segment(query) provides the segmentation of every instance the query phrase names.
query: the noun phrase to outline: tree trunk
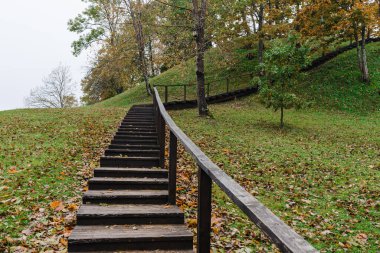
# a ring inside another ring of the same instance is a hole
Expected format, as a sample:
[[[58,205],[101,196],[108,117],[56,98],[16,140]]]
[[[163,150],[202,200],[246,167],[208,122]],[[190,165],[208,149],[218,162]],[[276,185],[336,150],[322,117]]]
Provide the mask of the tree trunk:
[[[259,7],[258,20],[258,34],[259,38],[258,45],[258,60],[259,64],[262,64],[263,62],[264,41],[263,36],[264,38],[263,33],[262,28],[263,30],[264,16],[264,5],[262,2]],[[262,71],[260,74],[263,75]]]
[[[242,25],[244,30],[246,34],[246,36],[250,36],[251,35],[251,31],[249,26],[248,24],[246,11],[244,8],[241,12],[242,16]]]
[[[208,107],[206,102],[205,91],[205,85],[204,62],[204,55],[206,46],[205,43],[205,23],[207,4],[207,0],[200,0],[200,6],[198,0],[192,0],[193,6],[193,16],[195,25],[196,39],[196,64],[197,86],[197,97],[199,116],[208,116]]]
[[[366,26],[363,24],[361,28],[361,44],[360,51],[362,64],[361,62],[362,69],[361,67],[362,75],[362,81],[369,83],[370,79],[369,78],[369,73],[368,69],[366,52],[365,43],[365,36]]]
[[[149,38],[149,56],[150,64],[151,72],[151,76],[154,77],[155,75],[154,63],[153,58],[153,49],[152,40],[150,36]]]
[[[139,59],[140,65],[140,70],[143,76],[146,87],[147,94],[151,96],[151,91],[149,83],[148,71],[147,66],[145,54],[145,44],[142,24],[141,20],[142,16],[141,9],[142,5],[141,0],[138,0],[136,4],[136,12],[134,11],[131,0],[127,0],[128,4],[125,0],[125,2],[129,8],[129,11],[131,16],[134,29],[135,33],[136,41],[138,48]]]
[[[362,74],[362,64],[360,44],[358,34],[358,26],[356,22],[354,21],[353,27],[354,29],[354,39],[355,39],[357,55],[358,65],[360,71]]]

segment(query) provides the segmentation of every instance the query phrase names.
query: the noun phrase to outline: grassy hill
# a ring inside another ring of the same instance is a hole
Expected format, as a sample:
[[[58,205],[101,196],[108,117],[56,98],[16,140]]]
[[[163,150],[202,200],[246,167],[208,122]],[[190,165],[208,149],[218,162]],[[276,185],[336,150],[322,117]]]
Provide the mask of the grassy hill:
[[[315,246],[323,252],[376,252],[380,245],[379,203],[380,159],[380,115],[380,97],[377,93],[380,87],[380,42],[368,45],[369,66],[372,82],[370,86],[360,83],[355,59],[355,50],[347,52],[311,72],[301,80],[302,85],[298,90],[300,95],[314,101],[312,109],[285,112],[286,129],[281,131],[278,127],[278,114],[260,105],[255,96],[224,104],[210,106],[214,117],[205,119],[197,118],[195,110],[171,112],[176,121],[203,150],[228,173]],[[142,85],[94,106],[65,110],[17,110],[0,112],[0,252],[21,252],[27,249],[60,251],[66,248],[68,235],[73,225],[75,212],[79,205],[81,192],[86,190],[86,181],[98,163],[98,159],[128,108],[134,103],[152,102],[146,94]],[[273,251],[271,245],[261,234],[228,200],[215,186],[215,193],[213,222],[216,226],[213,237],[219,239],[212,245],[219,250],[250,249],[254,251]],[[255,60],[246,59],[247,51],[243,50],[233,55],[224,55],[215,49],[207,53],[207,81],[232,76],[236,77],[235,87],[247,85],[250,78],[239,78],[242,74],[254,70]],[[185,207],[189,224],[193,224],[195,199],[196,169],[188,156],[184,156],[179,166],[180,178],[180,187],[179,203]],[[194,65],[191,60],[150,80],[154,84],[177,84],[194,82]],[[173,86],[170,90],[170,96],[175,99],[182,98],[182,89]],[[225,89],[224,80],[211,86],[211,91],[217,93]],[[195,90],[189,89],[189,98],[195,97]],[[226,57],[231,63],[226,65]]]
[[[80,203],[82,191],[86,188],[85,180],[89,178],[93,169],[97,166],[99,157],[111,138],[126,110],[125,109],[89,108],[73,109],[41,109],[4,111],[0,112],[0,235],[0,252],[23,252],[28,249],[34,252],[44,252],[50,250],[57,252],[65,249],[67,245],[66,236],[73,224],[75,212]]]
[[[380,139],[375,133],[380,132],[380,58],[380,43],[368,44],[368,60],[372,83],[367,85],[360,82],[360,75],[356,65],[356,51],[352,50],[309,72],[301,80],[296,92],[313,103],[312,108],[298,111],[290,110],[285,113],[286,125],[285,131],[278,128],[279,115],[259,104],[255,96],[224,104],[210,106],[214,118],[202,119],[197,117],[196,110],[175,111],[171,113],[180,126],[218,164],[254,195],[314,245],[323,252],[376,252],[380,244],[380,227],[378,221],[380,214],[376,200],[380,195],[378,184],[380,177],[379,167]],[[252,227],[250,222],[235,208],[224,194],[215,187],[214,212],[225,218],[218,226],[224,228],[214,234],[214,238],[232,237],[232,242],[241,246],[232,249],[247,247],[259,251],[261,245],[266,250],[272,251],[267,241],[263,239],[260,232]],[[187,180],[196,177],[196,169],[190,165],[192,160],[187,157],[179,165],[181,174],[185,179],[180,181],[184,201],[183,205],[188,209],[188,220],[195,218],[191,203],[196,200],[194,195],[188,193],[194,191]],[[132,91],[122,94],[103,103],[109,105],[145,98],[141,86]],[[170,70],[153,79],[152,83],[171,83],[173,76],[181,80],[182,69],[178,67]],[[181,97],[182,91],[173,89],[174,96]],[[248,236],[240,231],[255,231]],[[241,81],[245,86],[250,80]],[[139,94],[138,99],[134,95]]]
[[[380,42],[367,44],[368,64],[371,80],[371,84],[367,85],[360,82],[360,73],[357,66],[356,59],[356,50],[351,50],[340,55],[329,62],[313,70],[306,73],[306,76],[300,78],[300,84],[295,91],[299,95],[313,102],[313,107],[331,110],[335,110],[359,113],[366,113],[380,110]],[[231,76],[231,87],[235,89],[249,85],[250,77],[240,77],[246,73],[255,71],[257,59],[249,60],[246,56],[250,53],[254,56],[255,50],[242,50],[233,54],[232,58],[234,63],[229,66],[227,72],[225,68],[221,68],[220,65],[225,65],[223,55],[215,49],[206,53],[206,83],[214,80],[223,79],[210,85],[211,95],[225,92],[225,76]],[[194,60],[190,60],[181,65],[173,68],[150,80],[153,85],[173,85],[195,83],[195,71]],[[97,106],[110,106],[114,107],[127,106],[132,103],[151,102],[151,98],[147,97],[142,84],[119,95],[98,104]],[[169,100],[180,100],[183,96],[183,87],[173,87],[169,91]],[[196,91],[194,86],[187,91],[189,100],[196,97]],[[160,86],[159,91],[162,97],[165,91]]]
[[[322,252],[377,252],[380,245],[379,201],[380,191],[379,185],[380,177],[380,133],[380,112],[375,112],[370,115],[361,115],[314,109],[297,111],[293,110],[286,111],[285,116],[286,127],[283,131],[279,127],[279,114],[265,108],[253,96],[245,99],[209,106],[214,118],[198,118],[196,109],[176,111],[170,112],[176,122],[205,153],[224,170],[282,219]],[[235,233],[236,240],[242,245],[257,251],[257,245],[263,243],[260,233],[254,230],[253,244],[243,232],[252,229],[252,225],[243,215],[236,217],[239,212],[224,194],[215,187],[216,198],[215,213],[227,213],[221,225],[224,237]],[[188,162],[181,161],[180,166],[189,178],[196,177],[196,170],[188,166]]]

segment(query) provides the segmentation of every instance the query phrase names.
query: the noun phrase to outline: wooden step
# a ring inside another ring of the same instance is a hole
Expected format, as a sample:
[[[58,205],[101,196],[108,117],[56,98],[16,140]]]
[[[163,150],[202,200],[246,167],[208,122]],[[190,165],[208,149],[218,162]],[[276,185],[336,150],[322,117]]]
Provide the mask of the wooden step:
[[[120,127],[155,127],[155,124],[152,122],[127,122],[129,123],[122,122],[120,125]]]
[[[145,133],[155,132],[157,131],[155,127],[147,128],[142,128],[136,127],[138,128],[132,127],[120,127],[118,128],[116,133],[119,132],[147,132]]]
[[[105,156],[100,158],[100,166],[103,167],[122,167],[127,168],[125,167],[136,168],[145,168],[158,167],[159,165],[159,157],[111,157]]]
[[[112,191],[108,190],[90,190],[85,192],[83,196],[83,203],[90,203],[97,204],[101,203],[110,204],[166,204],[168,200],[168,190],[116,190]]]
[[[159,134],[155,131],[146,132],[132,131],[118,131],[117,130],[116,135],[126,135],[143,136],[156,136]]]
[[[131,112],[127,113],[125,117],[132,116],[147,116],[154,117],[155,115],[153,111],[149,112]]]
[[[114,138],[114,140],[150,140],[157,141],[157,136],[138,135],[115,135]]]
[[[124,144],[139,145],[154,145],[158,144],[157,139],[155,140],[139,140],[121,139],[115,139],[111,140],[111,145],[117,144],[121,144],[126,145]]]
[[[159,149],[159,146],[156,144],[152,145],[152,144],[141,145],[131,144],[111,144],[110,146],[109,144],[109,149],[126,149],[147,150],[155,150]]]
[[[133,112],[128,112],[130,113],[126,114],[126,118],[128,116],[148,116],[152,117],[155,116],[154,112],[152,111],[139,111],[141,112],[137,111],[131,111]]]
[[[155,123],[155,121],[151,120],[140,120],[138,119],[132,120],[126,119],[128,120],[124,120],[120,123],[122,124],[137,123],[154,125]]]
[[[125,226],[121,225],[109,226],[76,226],[69,238],[69,242],[68,249],[70,252],[75,251],[85,251],[94,250],[99,251],[103,250],[110,251],[116,251],[125,249],[132,250],[173,250],[192,249],[193,245],[193,234],[187,229],[185,225],[173,224],[163,225],[131,225]]]
[[[105,205],[85,204],[80,207],[77,214],[77,225],[115,225],[138,224],[184,224],[184,215],[177,206],[169,205],[134,205],[130,204],[122,205]]]
[[[119,129],[131,129],[135,131],[141,131],[141,129],[144,130],[152,131],[156,131],[156,126],[154,125],[147,125],[143,126],[119,126]]]
[[[154,123],[154,119],[152,118],[143,117],[141,118],[130,118],[126,117],[122,122],[122,123],[137,122],[145,122]]]
[[[139,157],[158,157],[160,152],[159,150],[146,150],[128,149],[107,149],[104,154],[106,155],[104,156],[120,156]]]
[[[94,177],[125,177],[146,178],[167,178],[168,176],[168,172],[167,170],[152,168],[151,169],[147,168],[110,168],[103,167],[99,168],[94,169]]]
[[[123,119],[126,120],[135,120],[133,119],[140,120],[155,120],[155,116],[153,115],[128,115]]]
[[[138,178],[106,177],[95,177],[88,180],[89,190],[120,190],[124,189],[147,190],[164,190],[168,189],[168,179],[160,178]]]

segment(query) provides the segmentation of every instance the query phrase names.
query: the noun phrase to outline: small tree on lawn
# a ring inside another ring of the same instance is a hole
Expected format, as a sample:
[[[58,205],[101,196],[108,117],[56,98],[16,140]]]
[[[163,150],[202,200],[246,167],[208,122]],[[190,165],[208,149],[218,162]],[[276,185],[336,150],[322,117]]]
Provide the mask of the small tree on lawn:
[[[283,128],[284,124],[284,110],[292,108],[300,108],[304,102],[292,92],[297,81],[301,69],[308,64],[308,60],[307,55],[309,51],[308,48],[299,44],[297,36],[290,34],[286,40],[274,40],[272,47],[265,52],[264,57],[264,62],[262,65],[265,75],[265,80],[260,90],[260,101],[268,108],[272,108],[276,111],[280,110],[280,127]]]

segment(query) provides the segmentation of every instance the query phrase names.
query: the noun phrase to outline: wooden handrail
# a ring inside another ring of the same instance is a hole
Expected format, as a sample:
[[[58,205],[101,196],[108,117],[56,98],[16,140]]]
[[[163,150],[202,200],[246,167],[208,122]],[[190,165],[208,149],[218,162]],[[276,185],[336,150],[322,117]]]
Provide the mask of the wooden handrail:
[[[310,252],[318,252],[315,248],[293,230],[229,176],[207,157],[202,151],[175,123],[164,107],[158,92],[154,87],[153,101],[156,115],[158,129],[161,133],[160,142],[165,140],[165,130],[164,123],[169,129],[171,138],[169,150],[176,156],[169,159],[169,174],[171,174],[169,182],[169,198],[173,205],[173,193],[175,198],[175,179],[174,173],[175,173],[177,159],[177,155],[172,145],[176,145],[178,140],[184,147],[187,152],[191,155],[196,162],[199,168],[198,175],[198,227],[197,248],[198,252],[210,252],[211,212],[211,192],[212,181],[216,183],[227,195],[270,240],[283,252],[295,252],[299,253]],[[163,160],[160,164],[164,164]]]
[[[237,76],[226,76],[222,78],[216,79],[210,81],[206,81],[205,84],[206,85],[208,85],[216,82],[223,81],[227,79],[233,80],[239,78],[250,76],[253,76],[253,73],[247,73]],[[161,84],[155,84],[152,86],[157,87],[179,87],[188,86],[188,87],[192,86],[196,86],[197,84],[194,82],[190,82],[186,84],[175,84],[171,85]]]
[[[210,88],[211,84],[218,82],[225,81],[226,85],[226,93],[227,93],[231,92],[230,85],[232,80],[238,79],[239,78],[243,78],[248,76],[253,77],[253,73],[246,73],[237,77],[235,76],[227,76],[223,78],[213,80],[205,83],[206,93],[206,97],[210,97]],[[186,84],[179,84],[167,85],[163,85],[157,84],[159,85],[153,85],[153,87],[163,87],[164,89],[164,102],[166,105],[169,101],[169,88],[176,87],[183,87],[183,101],[186,102],[187,100],[187,87],[193,87],[197,85],[198,84],[193,83],[190,83]]]

